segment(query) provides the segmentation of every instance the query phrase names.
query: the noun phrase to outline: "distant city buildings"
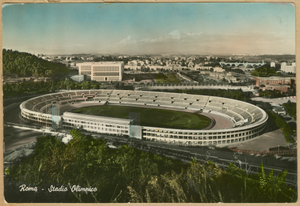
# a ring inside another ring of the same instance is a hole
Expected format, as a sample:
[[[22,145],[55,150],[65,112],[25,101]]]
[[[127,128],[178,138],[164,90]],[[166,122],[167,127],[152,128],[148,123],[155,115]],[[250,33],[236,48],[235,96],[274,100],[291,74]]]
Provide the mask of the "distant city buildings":
[[[211,66],[204,66],[200,64],[196,64],[198,65],[195,65],[194,70],[209,70],[213,67]]]
[[[68,61],[71,61],[75,58],[73,57],[66,57],[67,62]]]
[[[260,62],[253,63],[245,62],[227,62],[221,61],[218,63],[222,66],[227,65],[232,66],[236,66],[236,67],[240,65],[242,65],[246,67],[249,66],[253,66],[251,67],[256,66],[261,66],[265,64],[264,61]]]
[[[219,81],[224,80],[228,82],[229,83],[237,83],[239,82],[237,78],[237,77],[234,76],[233,77],[231,72],[222,72],[222,73],[206,71],[201,71],[200,74],[207,75],[209,75],[209,78],[215,80]]]
[[[86,60],[94,60],[94,58],[93,57],[90,57],[86,58]]]
[[[124,68],[124,63],[122,62],[86,62],[82,63],[77,63],[77,65],[79,69],[79,75],[86,75],[87,79],[93,80],[96,81],[122,81],[122,77]]]
[[[291,87],[290,85],[265,85],[267,86],[262,89],[263,91],[268,90],[277,90],[281,92],[288,92]]]
[[[282,92],[287,92],[291,86],[292,84],[296,84],[296,78],[294,77],[281,77],[274,76],[270,77],[258,77],[254,78],[255,82],[255,86],[259,87],[263,86],[262,89],[263,90],[278,90]]]
[[[224,69],[220,67],[214,67],[213,70],[215,72],[219,72],[217,73],[221,72],[225,72],[225,69]]]
[[[194,64],[191,60],[188,64],[189,69],[190,68],[193,68],[194,66]]]
[[[282,77],[276,76],[273,76],[269,77],[258,77],[254,78],[255,82],[256,82],[255,86],[268,85],[268,84],[273,85],[279,84],[284,85],[289,85],[297,83],[295,82],[296,78],[294,77]]]
[[[236,69],[242,70],[247,75],[255,69],[264,65],[266,60],[271,69],[277,66],[278,60],[274,58],[259,58],[255,56],[250,56],[249,58],[236,56],[220,57],[208,55],[206,56],[183,56],[177,55],[165,57],[163,56],[151,56],[147,55],[137,56],[126,56],[122,55],[114,57],[114,56],[96,56],[92,54],[88,55],[72,55],[53,56],[38,54],[39,57],[51,61],[60,62],[67,65],[71,69],[77,69],[78,66],[79,75],[85,75],[84,80],[107,81],[122,81],[123,69],[126,69],[126,72],[155,72],[173,72],[190,71],[192,72],[199,71],[199,76],[197,81],[202,81],[202,78],[207,78],[216,82],[241,83],[245,83],[251,80],[246,76],[240,74],[240,71],[235,72]],[[288,91],[290,87],[290,79],[285,79],[281,77],[268,77],[268,82],[264,79],[256,79],[256,86],[264,85],[261,89],[265,90],[274,89],[282,91]],[[295,61],[291,59],[286,59],[281,65],[281,72],[290,73],[296,73],[296,67],[295,63],[286,63],[288,62]],[[82,81],[82,76],[74,76],[73,80],[78,82]],[[101,58],[103,62],[91,62],[97,59]],[[124,60],[127,64],[119,63]],[[229,70],[234,73],[225,72]],[[110,59],[115,59],[114,61],[110,61]],[[85,61],[82,63],[79,61]]]
[[[282,62],[281,64],[281,68],[280,70],[287,73],[296,73],[296,63],[287,64],[287,62]]]

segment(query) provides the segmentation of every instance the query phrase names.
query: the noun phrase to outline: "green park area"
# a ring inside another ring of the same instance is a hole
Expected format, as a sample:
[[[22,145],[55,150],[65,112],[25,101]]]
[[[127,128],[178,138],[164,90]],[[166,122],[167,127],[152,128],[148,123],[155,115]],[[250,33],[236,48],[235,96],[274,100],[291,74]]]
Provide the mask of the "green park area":
[[[293,140],[292,135],[294,135],[296,131],[279,115],[274,113],[275,112],[269,111],[268,113],[270,118],[272,119],[277,126],[278,127],[281,129],[284,135],[287,142],[294,142],[294,138]]]
[[[296,120],[296,103],[290,102],[290,101],[284,104],[283,105],[287,111],[290,115],[291,116]]]
[[[265,66],[258,68],[250,74],[252,74],[254,76],[263,77],[276,76],[278,75],[277,72],[266,66]]]
[[[118,106],[113,106],[105,105],[99,106],[86,107],[73,110],[70,112],[88,114],[102,116],[120,118],[130,118],[131,114],[135,116],[140,116],[140,125],[145,126],[150,126],[168,128],[193,129],[202,129],[206,127],[210,124],[210,119],[205,116],[193,113],[169,110],[148,108],[136,107]]]
[[[179,84],[181,83],[179,79],[175,76],[177,75],[171,74],[158,74],[156,75],[155,75],[158,82],[159,83],[168,83]]]

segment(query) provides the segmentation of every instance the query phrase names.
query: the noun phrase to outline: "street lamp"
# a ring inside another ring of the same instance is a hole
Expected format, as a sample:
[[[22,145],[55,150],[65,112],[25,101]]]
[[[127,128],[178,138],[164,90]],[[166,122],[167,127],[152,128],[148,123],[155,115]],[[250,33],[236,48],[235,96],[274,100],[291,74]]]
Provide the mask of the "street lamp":
[[[208,150],[206,153],[206,161],[209,161],[210,159],[210,152]]]

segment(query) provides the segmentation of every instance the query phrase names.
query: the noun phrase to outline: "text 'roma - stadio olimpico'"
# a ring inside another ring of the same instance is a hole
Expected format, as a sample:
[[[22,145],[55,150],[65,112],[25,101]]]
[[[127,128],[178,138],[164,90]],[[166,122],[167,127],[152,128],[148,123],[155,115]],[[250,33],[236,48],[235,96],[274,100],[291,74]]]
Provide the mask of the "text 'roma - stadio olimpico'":
[[[20,105],[21,113],[23,118],[49,126],[56,125],[65,129],[80,128],[86,131],[97,133],[113,134],[122,136],[127,135],[131,137],[145,140],[160,141],[179,144],[204,146],[213,145],[228,145],[240,142],[249,141],[260,136],[264,131],[268,117],[267,113],[260,108],[251,104],[241,101],[225,98],[212,96],[196,95],[179,93],[141,91],[118,90],[74,90],[64,91],[43,95],[27,100]],[[67,112],[71,109],[96,105],[104,105],[104,104],[151,107],[198,112],[215,120],[215,125],[210,129],[195,130],[167,128],[162,128],[146,126],[132,125],[130,119],[126,119],[105,117]],[[228,126],[222,127],[223,123]],[[54,108],[59,108],[58,112]]]

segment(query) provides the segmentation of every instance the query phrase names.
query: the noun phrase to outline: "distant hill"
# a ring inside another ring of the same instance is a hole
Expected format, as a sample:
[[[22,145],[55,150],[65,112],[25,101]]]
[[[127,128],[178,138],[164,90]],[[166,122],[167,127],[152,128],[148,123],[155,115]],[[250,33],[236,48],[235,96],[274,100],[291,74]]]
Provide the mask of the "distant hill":
[[[268,59],[266,58],[275,59],[279,61],[295,61],[295,55],[290,54],[274,55],[269,55],[265,54],[267,55],[259,55],[259,57],[261,57],[263,59]]]
[[[3,75],[6,76],[16,76],[29,77],[33,76],[38,77],[53,77],[69,73],[70,71],[64,64],[51,62],[45,60],[37,57],[31,54],[15,51],[3,49]]]

